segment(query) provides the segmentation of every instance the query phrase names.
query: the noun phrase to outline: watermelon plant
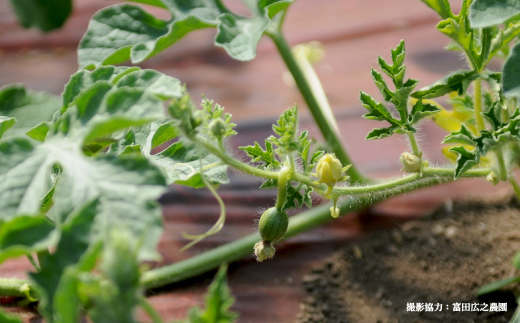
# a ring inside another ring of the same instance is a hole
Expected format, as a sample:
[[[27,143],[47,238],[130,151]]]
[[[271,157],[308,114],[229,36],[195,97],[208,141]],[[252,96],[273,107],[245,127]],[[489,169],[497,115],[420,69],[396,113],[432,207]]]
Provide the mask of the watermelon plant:
[[[219,0],[133,0],[167,10],[172,15],[169,20],[158,19],[138,5],[125,3],[101,9],[92,19],[78,49],[79,70],[71,77],[59,99],[49,94],[30,91],[17,84],[0,88],[0,261],[26,255],[35,267],[28,280],[0,278],[0,295],[25,298],[22,303],[38,302],[38,310],[48,322],[77,322],[81,315],[88,315],[93,322],[136,322],[134,309],[141,306],[156,323],[163,321],[143,296],[144,291],[191,277],[254,253],[259,262],[274,257],[276,242],[335,219],[341,214],[405,192],[468,177],[480,177],[492,183],[509,182],[520,198],[520,187],[513,173],[520,161],[520,73],[520,45],[515,44],[520,32],[520,7],[515,0],[464,0],[460,13],[453,13],[448,0],[421,0],[442,18],[436,28],[452,40],[448,48],[462,53],[467,60],[467,68],[452,73],[425,88],[415,89],[420,81],[406,77],[406,49],[404,40],[391,50],[391,62],[378,57],[379,69],[370,71],[385,103],[362,91],[359,99],[368,112],[363,117],[385,123],[367,134],[367,141],[397,135],[406,137],[411,147],[399,157],[404,173],[403,177],[382,180],[369,178],[360,173],[341,144],[340,132],[311,63],[316,55],[316,48],[306,44],[291,50],[282,32],[283,21],[292,0],[243,0],[251,14],[246,17],[232,12]],[[273,127],[273,137],[241,148],[252,160],[246,163],[234,158],[224,145],[228,137],[237,135],[232,118],[221,106],[204,97],[200,108],[195,105],[181,81],[157,71],[116,65],[123,62],[140,63],[172,46],[187,33],[204,28],[216,28],[215,45],[224,49],[234,60],[245,61],[255,58],[258,41],[265,35],[274,42],[323,136],[327,151],[317,150],[306,130],[298,130],[298,106],[287,109]],[[170,184],[209,189],[221,205],[221,216],[212,228],[202,235],[186,235],[187,247],[219,231],[225,223],[226,209],[216,190],[228,182],[228,167],[264,179],[261,188],[278,190],[276,204],[261,215],[259,232],[177,263],[146,271],[139,264],[158,259],[156,248],[162,230],[161,207],[156,201]],[[71,1],[11,1],[23,24],[47,31],[59,27],[70,13]],[[186,322],[234,322],[237,316],[228,310],[233,301],[225,284],[224,266],[210,287],[206,310],[192,309]],[[416,139],[419,124],[428,117],[447,130],[445,153],[455,166],[431,167]],[[494,56],[505,60],[502,72],[490,71],[485,67]],[[332,204],[313,207],[312,194],[318,194]],[[305,206],[312,208],[288,219],[287,210]],[[449,94],[450,109],[433,100]],[[15,322],[19,319],[1,313],[2,321]]]

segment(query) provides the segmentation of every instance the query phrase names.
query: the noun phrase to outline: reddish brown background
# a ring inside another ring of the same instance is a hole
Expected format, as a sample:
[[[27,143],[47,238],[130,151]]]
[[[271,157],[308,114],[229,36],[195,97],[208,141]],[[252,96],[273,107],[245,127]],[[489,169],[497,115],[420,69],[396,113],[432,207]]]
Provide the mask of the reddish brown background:
[[[339,122],[345,145],[362,172],[374,176],[396,176],[400,174],[399,154],[408,148],[404,138],[393,138],[366,142],[363,137],[378,123],[360,118],[364,112],[358,100],[359,89],[377,96],[378,92],[371,80],[369,68],[375,68],[378,54],[389,59],[391,49],[404,39],[407,47],[407,76],[421,80],[419,87],[426,86],[449,72],[464,66],[464,62],[458,53],[443,51],[449,40],[434,29],[439,18],[419,0],[298,0],[290,7],[285,26],[286,36],[291,45],[318,39],[326,45],[326,57],[316,68]],[[425,214],[450,199],[461,199],[471,197],[500,197],[510,192],[507,186],[494,187],[483,180],[469,180],[417,192],[389,200],[361,214],[347,215],[332,224],[305,233],[282,244],[274,260],[256,264],[252,256],[229,267],[229,282],[237,300],[233,308],[241,314],[240,322],[262,323],[269,322],[286,323],[294,321],[305,293],[301,285],[303,277],[315,265],[349,242],[360,238],[370,231]],[[215,30],[202,30],[189,35],[172,48],[140,65],[144,68],[152,68],[181,79],[195,98],[202,93],[227,108],[239,125],[237,129],[240,135],[230,140],[229,147],[252,144],[256,140],[261,141],[270,135],[270,125],[283,110],[295,103],[299,104],[304,128],[308,126],[312,135],[319,139],[318,130],[311,124],[310,116],[297,91],[284,83],[282,78],[285,68],[272,43],[266,38],[259,43],[257,59],[246,63],[233,61],[220,49],[212,46]],[[0,86],[15,82],[25,83],[30,88],[60,94],[69,78],[77,69],[76,47],[87,26],[89,19],[99,8],[119,2],[98,0],[76,0],[73,15],[62,30],[45,36],[34,30],[25,30],[18,26],[6,0],[0,0]],[[218,217],[219,209],[217,203],[206,190],[191,190],[176,186],[163,198],[165,229],[160,245],[163,263],[171,263],[253,232],[254,222],[262,210],[273,204],[276,192],[257,189],[259,182],[243,175],[231,173],[232,184],[218,189],[228,208],[228,220],[223,231],[184,253],[177,251],[187,242],[180,237],[182,232],[197,233],[206,231]],[[190,306],[203,303],[203,294],[211,278],[211,274],[171,286],[151,296],[150,301],[167,320],[182,319]],[[427,158],[436,163],[445,163],[438,144],[445,134],[434,125],[427,122],[422,127],[419,137]],[[24,258],[3,263],[0,270],[1,277],[24,277],[24,272],[32,267]],[[238,1],[223,1],[238,10],[243,10]],[[32,313],[21,311],[26,320],[38,320]],[[163,18],[169,17],[163,11],[153,8],[153,12]],[[150,321],[142,313],[142,321]]]

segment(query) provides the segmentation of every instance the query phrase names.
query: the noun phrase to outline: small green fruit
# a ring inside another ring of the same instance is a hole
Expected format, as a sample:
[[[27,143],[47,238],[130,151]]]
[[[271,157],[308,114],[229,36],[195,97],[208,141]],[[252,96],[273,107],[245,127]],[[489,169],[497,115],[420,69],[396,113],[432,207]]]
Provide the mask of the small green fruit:
[[[259,223],[259,231],[263,241],[270,243],[275,242],[281,239],[284,235],[287,230],[289,221],[288,216],[286,212],[280,211],[275,207],[272,207],[264,212],[261,217]]]

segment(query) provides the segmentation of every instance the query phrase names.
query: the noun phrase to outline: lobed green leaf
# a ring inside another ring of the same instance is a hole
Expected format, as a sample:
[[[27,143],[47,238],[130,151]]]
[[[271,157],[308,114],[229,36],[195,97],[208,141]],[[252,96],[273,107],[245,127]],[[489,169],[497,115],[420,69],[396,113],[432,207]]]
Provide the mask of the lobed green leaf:
[[[455,153],[458,155],[457,164],[454,177],[456,179],[463,173],[479,163],[480,161],[480,154],[476,151],[469,151],[462,146],[453,147],[448,150]]]
[[[464,95],[470,83],[474,80],[480,77],[479,73],[475,71],[461,70],[452,73],[438,81],[429,86],[423,88],[411,94],[412,97],[419,99],[429,99],[439,97],[452,92],[456,92],[460,95]]]
[[[472,28],[483,28],[502,24],[512,17],[520,13],[520,3],[516,0],[473,0],[469,9],[469,17]]]
[[[92,18],[87,31],[78,48],[78,61],[81,68],[93,68],[100,65],[106,65],[120,63],[130,59],[134,63],[139,63],[171,46],[191,31],[211,27],[217,27],[218,31],[215,41],[216,45],[225,49],[230,56],[241,61],[253,59],[256,54],[256,47],[258,42],[271,23],[271,19],[289,6],[292,0],[268,0],[260,1],[250,6],[252,17],[242,17],[232,13],[224,6],[220,0],[198,0],[194,1],[166,0],[161,0],[162,5],[156,0],[146,0],[145,3],[167,8],[172,13],[172,20],[164,21],[156,18],[139,7],[127,4],[117,5],[103,9]]]
[[[60,107],[59,99],[53,95],[43,92],[37,92],[28,90],[22,85],[12,84],[0,88],[0,116],[5,116],[3,120],[0,120],[0,138],[3,133],[7,137],[16,136],[20,136],[24,134],[29,130],[43,121],[50,121],[53,115]],[[16,123],[6,120],[11,118],[16,120]]]
[[[229,288],[227,285],[226,277],[227,265],[223,264],[221,266],[208,290],[205,301],[206,301],[206,309],[203,311],[197,307],[191,308],[188,318],[185,322],[188,323],[211,323],[215,322],[224,323],[234,323],[238,318],[237,314],[229,310],[235,300],[231,295]]]
[[[305,205],[308,207],[312,207],[312,200],[311,193],[313,192],[313,188],[304,184],[299,184],[298,186],[294,187],[288,183],[287,188],[286,195],[284,203],[282,207],[282,211],[294,208],[300,208]]]
[[[65,22],[69,16],[72,10],[72,0],[10,0],[11,3],[20,23],[26,28],[30,28],[34,27],[40,29],[41,31],[48,32],[61,27]]]
[[[428,116],[432,115],[441,111],[442,110],[438,107],[434,105],[427,103],[426,104],[421,101],[423,100],[418,100],[414,105],[411,112],[410,124],[414,124],[418,122],[422,119]]]
[[[203,175],[213,185],[225,184],[229,183],[227,172],[228,166],[221,161],[220,159],[203,148],[198,146],[182,138],[179,142],[173,144],[160,153],[149,156],[153,163],[163,169],[167,179],[168,183],[175,183],[197,188],[205,187],[206,186],[202,178]]]
[[[255,163],[256,162],[260,162],[264,165],[259,165],[258,168],[269,169],[275,169],[280,168],[281,164],[276,157],[274,152],[273,145],[270,141],[266,140],[265,143],[265,150],[261,148],[261,147],[256,141],[254,146],[244,146],[238,148],[245,151],[248,156],[251,157],[251,162]]]
[[[442,19],[446,19],[450,17],[454,17],[451,11],[450,5],[448,0],[420,0],[424,3],[429,7],[435,11],[440,15]]]
[[[43,215],[32,216],[28,215],[22,215],[4,222],[3,222],[0,228],[0,263],[7,259],[40,251],[45,250],[49,247],[54,245],[59,240],[59,233],[51,221]]]

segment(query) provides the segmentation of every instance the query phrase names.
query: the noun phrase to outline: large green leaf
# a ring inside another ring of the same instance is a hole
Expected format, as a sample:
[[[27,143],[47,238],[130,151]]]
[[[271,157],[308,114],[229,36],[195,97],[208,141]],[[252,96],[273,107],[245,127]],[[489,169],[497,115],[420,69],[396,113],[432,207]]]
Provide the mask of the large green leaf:
[[[83,149],[87,149],[94,154],[107,145],[119,139],[111,138],[117,131],[135,126],[139,126],[160,118],[164,116],[163,104],[157,96],[149,93],[145,87],[132,88],[127,86],[117,87],[119,83],[113,84],[108,81],[98,81],[82,91],[74,98],[73,105],[57,118],[49,131],[49,137],[53,137],[65,135],[81,140]]]
[[[212,17],[208,17],[207,11],[203,13],[203,19],[194,8],[193,12],[176,10],[179,16],[174,16],[173,20],[169,22],[158,19],[139,7],[127,4],[122,4],[103,9],[92,17],[87,32],[81,41],[78,50],[78,60],[81,68],[103,65],[115,64],[131,59],[133,63],[139,63],[170,46],[191,31],[216,25],[216,18],[221,12],[215,12]],[[172,11],[178,6],[172,1],[167,5]]]
[[[33,216],[26,215],[19,216],[8,221],[3,222],[0,228],[0,263],[6,259],[32,253],[32,252],[44,250],[58,241],[59,235],[53,223],[43,215]]]
[[[36,27],[43,31],[47,32],[61,27],[67,19],[72,10],[72,0],[11,0],[11,4],[21,24],[27,28]]]
[[[218,31],[215,41],[216,45],[225,49],[230,56],[238,60],[249,60],[255,57],[257,43],[271,23],[271,18],[281,11],[286,9],[293,0],[266,0],[253,3],[248,3],[251,10],[252,17],[242,17],[232,13],[224,6],[220,0],[197,0],[193,1],[171,0],[160,0],[172,14],[172,19],[168,21],[158,19],[139,7],[128,4],[117,5],[103,9],[92,18],[89,27],[78,48],[78,59],[80,67],[91,68],[96,66],[120,63],[130,59],[134,63],[139,63],[171,46],[188,33],[195,30],[211,27],[217,27]]]
[[[62,96],[63,103],[62,112],[64,112],[79,94],[91,86],[98,81],[107,81],[112,83],[123,75],[133,71],[140,70],[137,66],[132,68],[126,67],[104,66],[91,71],[85,70],[81,70],[72,75],[69,81],[65,86]]]
[[[164,100],[182,96],[185,91],[178,80],[172,77],[163,74],[154,70],[142,70],[137,67],[127,67],[101,66],[92,71],[85,70],[81,70],[74,74],[66,85],[62,95],[63,99],[63,104],[62,111],[63,113],[82,91],[86,90],[98,81],[106,81],[118,87],[125,87],[123,86],[142,88],[144,91],[154,95]]]
[[[0,88],[0,116],[4,116],[16,119],[16,123],[11,123],[14,122],[6,119],[0,120],[0,138],[3,130],[5,137],[17,135],[22,135],[30,129],[43,121],[51,121],[53,114],[60,108],[59,98],[53,95],[43,92],[38,92],[27,90],[21,85],[13,84]]]
[[[51,188],[50,176],[53,165],[58,164],[62,170],[53,195],[55,222],[63,222],[68,215],[88,200],[99,197],[100,201],[99,213],[102,225],[127,225],[138,236],[148,232],[150,240],[143,248],[143,256],[151,257],[155,255],[154,248],[161,230],[161,214],[158,205],[153,201],[165,191],[164,177],[152,164],[143,157],[132,155],[118,157],[106,156],[91,158],[84,156],[79,147],[64,138],[57,138],[36,146],[24,139],[11,139],[0,144],[0,218],[4,220],[10,219],[19,214],[33,214],[39,212],[42,199]]]
[[[469,17],[472,28],[482,28],[501,24],[505,22],[510,18],[520,13],[520,2],[517,0],[474,0],[471,5],[469,11]]]
[[[520,42],[513,47],[510,55],[504,65],[503,70],[503,87],[504,95],[511,97],[515,97],[520,98]]]

